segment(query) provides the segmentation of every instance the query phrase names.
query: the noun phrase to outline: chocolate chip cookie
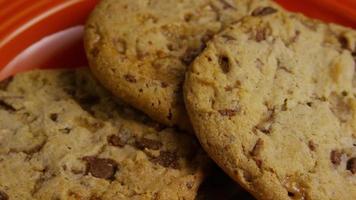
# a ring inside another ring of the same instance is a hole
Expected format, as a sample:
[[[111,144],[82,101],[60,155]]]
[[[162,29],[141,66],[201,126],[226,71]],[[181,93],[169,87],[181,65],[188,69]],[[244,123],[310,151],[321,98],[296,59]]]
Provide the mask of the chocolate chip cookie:
[[[268,0],[169,0],[102,0],[91,15],[86,25],[84,42],[91,69],[97,78],[114,94],[133,106],[147,114],[152,118],[168,126],[178,126],[184,129],[190,129],[190,124],[185,109],[182,94],[182,86],[186,69],[197,55],[205,48],[205,42],[228,25],[239,20],[244,15],[249,14],[256,8],[274,4]]]
[[[190,135],[177,132],[153,122],[144,115],[132,109],[125,104],[113,99],[106,91],[93,80],[88,70],[70,71],[34,71],[18,75],[1,84],[0,97],[0,200],[25,199],[54,199],[58,200],[81,199],[85,200],[126,199],[195,199],[198,188],[203,179],[205,168],[209,163],[207,157],[203,154],[194,138]]]
[[[260,200],[288,200],[292,199],[317,200],[336,199],[351,200],[356,199],[356,80],[355,66],[356,46],[356,31],[334,25],[329,25],[297,15],[283,12],[271,7],[256,9],[252,13],[216,36],[194,62],[187,73],[184,88],[186,106],[194,128],[201,143],[210,156],[233,178]]]

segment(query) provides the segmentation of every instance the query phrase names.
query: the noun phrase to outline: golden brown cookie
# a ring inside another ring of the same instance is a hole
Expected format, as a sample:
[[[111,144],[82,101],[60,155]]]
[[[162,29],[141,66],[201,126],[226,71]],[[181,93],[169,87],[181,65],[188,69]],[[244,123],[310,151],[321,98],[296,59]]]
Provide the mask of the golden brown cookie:
[[[284,13],[272,8],[262,8],[254,11],[252,15],[244,18],[215,37],[194,62],[187,73],[184,91],[187,109],[198,138],[207,152],[227,173],[260,200],[351,200],[356,199],[356,75],[355,71],[356,41],[356,31],[334,25],[323,24],[294,14]]]
[[[0,92],[0,200],[23,200],[32,199],[45,200],[50,199],[73,200],[101,200],[124,199],[146,200],[187,199],[194,200],[204,176],[204,169],[209,163],[193,137],[189,134],[178,133],[171,129],[164,128],[154,123],[144,115],[132,109],[118,100],[114,101],[108,93],[92,79],[89,70],[69,71],[35,71],[17,75],[13,79],[2,85]]]
[[[192,61],[205,47],[205,42],[228,25],[239,20],[244,15],[250,14],[256,7],[262,7],[273,3],[267,0],[148,0],[102,0],[91,15],[86,25],[84,42],[91,69],[100,82],[114,94],[133,106],[147,114],[152,118],[168,126],[178,126],[184,129],[190,129],[190,123],[187,117],[182,96],[182,86],[185,72],[187,67]]]

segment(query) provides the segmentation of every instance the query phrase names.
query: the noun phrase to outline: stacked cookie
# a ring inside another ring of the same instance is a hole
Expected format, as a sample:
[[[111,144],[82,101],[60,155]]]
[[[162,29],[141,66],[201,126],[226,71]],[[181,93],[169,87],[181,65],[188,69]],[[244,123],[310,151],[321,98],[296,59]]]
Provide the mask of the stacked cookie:
[[[86,199],[90,200],[125,199],[195,199],[199,200],[214,199],[304,200],[356,199],[356,31],[340,26],[327,24],[285,11],[273,2],[265,0],[102,0],[88,19],[85,31],[85,48],[91,69],[38,71],[21,74],[0,84],[0,200],[17,199]]]

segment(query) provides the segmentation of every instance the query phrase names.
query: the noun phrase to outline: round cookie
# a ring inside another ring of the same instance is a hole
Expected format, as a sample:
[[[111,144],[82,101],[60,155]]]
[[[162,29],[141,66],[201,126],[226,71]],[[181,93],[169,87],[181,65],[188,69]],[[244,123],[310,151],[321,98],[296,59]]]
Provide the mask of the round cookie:
[[[114,94],[133,106],[147,114],[152,118],[166,125],[171,126],[177,125],[181,128],[190,130],[191,126],[186,113],[182,93],[182,87],[186,68],[205,46],[205,42],[222,29],[233,22],[237,21],[244,15],[248,14],[257,7],[273,4],[268,0],[147,0],[102,0],[93,12],[87,22],[85,32],[85,48],[91,69],[100,82]]]
[[[198,188],[205,174],[205,169],[209,164],[208,158],[202,152],[194,138],[189,134],[178,133],[171,129],[165,129],[150,120],[145,116],[119,101],[114,101],[112,97],[93,80],[87,69],[78,71],[37,71],[20,74],[0,85],[0,200],[22,199],[101,200],[123,199],[146,200],[187,199],[194,200],[197,194]]]
[[[333,200],[338,199],[349,200],[356,199],[356,77],[355,68],[356,46],[356,31],[334,25],[329,25],[307,19],[301,16],[282,12],[269,8],[263,8],[256,11],[214,37],[204,50],[194,62],[186,74],[184,89],[186,106],[196,134],[205,150],[227,173],[260,200]]]

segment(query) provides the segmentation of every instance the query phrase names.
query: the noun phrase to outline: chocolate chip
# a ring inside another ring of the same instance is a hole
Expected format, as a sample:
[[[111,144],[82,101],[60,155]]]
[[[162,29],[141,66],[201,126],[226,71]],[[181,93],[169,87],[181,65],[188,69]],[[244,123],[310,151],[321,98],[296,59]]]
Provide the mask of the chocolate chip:
[[[7,110],[5,111],[11,112],[15,112],[16,110],[13,106],[9,104],[2,100],[0,100],[0,109]]]
[[[187,182],[189,183],[186,183],[186,187],[189,189],[192,189],[194,185],[195,184],[191,182]]]
[[[221,109],[223,110],[218,110],[218,111],[222,116],[226,116],[231,117],[236,115],[238,111],[237,109]]]
[[[188,13],[184,15],[184,19],[186,22],[190,22],[192,20],[193,16],[193,14],[192,13]]]
[[[315,143],[311,140],[308,142],[308,146],[311,151],[315,151],[317,147],[317,144]]]
[[[109,139],[107,139],[109,144],[113,146],[124,147],[126,145],[126,141],[123,141],[122,138],[117,135],[112,135],[107,138]]]
[[[109,144],[111,144],[113,146],[123,147],[124,146],[128,143],[131,137],[132,137],[130,132],[125,129],[121,129],[119,133],[118,134],[109,136],[108,139]]]
[[[341,159],[342,153],[338,150],[335,150],[331,151],[330,157],[331,161],[334,165],[340,165],[341,161]]]
[[[342,97],[343,95],[344,97],[348,96],[348,92],[346,91],[342,91],[341,95],[342,93]]]
[[[94,133],[103,128],[106,125],[101,121],[95,121],[93,122],[86,118],[79,117],[78,119],[77,117],[77,121],[79,125],[89,130],[89,131]]]
[[[220,67],[225,74],[229,72],[230,70],[230,65],[229,58],[226,56],[219,56],[218,62],[220,66]]]
[[[40,152],[46,143],[46,141],[43,141],[43,142],[36,145],[29,149],[25,150],[24,149],[24,153],[32,155],[33,154]]]
[[[294,197],[296,195],[292,192],[289,192],[288,190],[288,196],[290,197]]]
[[[117,163],[114,160],[110,159],[99,158],[92,156],[88,156],[83,158],[83,160],[87,162],[87,172],[91,174],[93,176],[97,178],[99,178],[111,180],[113,179],[116,171],[117,171],[118,167]]]
[[[257,29],[256,31],[255,40],[258,42],[262,42],[260,41],[266,40],[267,34],[267,33],[266,29]]]
[[[348,41],[346,37],[344,36],[340,36],[339,35],[338,40],[341,46],[341,48],[346,49],[348,49]]]
[[[151,161],[160,165],[167,168],[179,169],[178,157],[176,153],[171,152],[167,151],[161,151],[159,156],[150,159]]]
[[[270,7],[260,7],[258,8],[257,8],[253,11],[251,15],[254,16],[264,16],[272,14],[277,12],[278,11],[274,8]]]
[[[168,87],[168,83],[164,82],[161,82],[161,87],[164,88]]]
[[[58,114],[56,113],[52,113],[51,115],[50,113],[50,118],[53,122],[57,122],[58,118]]]
[[[13,78],[14,77],[10,77],[0,82],[0,90],[6,90],[9,84],[12,82]]]
[[[9,198],[9,197],[5,192],[1,191],[0,192],[0,200],[8,200]]]
[[[263,163],[263,161],[259,158],[255,158],[253,159],[258,167],[258,168],[262,168],[261,167]]]
[[[135,83],[138,81],[136,79],[133,75],[127,74],[125,75],[124,76],[125,80],[131,83]]]
[[[142,138],[140,139],[135,142],[135,146],[139,149],[144,150],[145,148],[155,150],[161,149],[159,148],[162,147],[162,143],[159,141],[149,139],[145,138]]]
[[[346,169],[352,172],[352,174],[355,174],[356,172],[356,157],[352,157],[354,158],[350,158],[347,162],[347,164]]]
[[[207,31],[204,35],[201,40],[202,41],[204,45],[214,37],[215,33],[211,31]]]

